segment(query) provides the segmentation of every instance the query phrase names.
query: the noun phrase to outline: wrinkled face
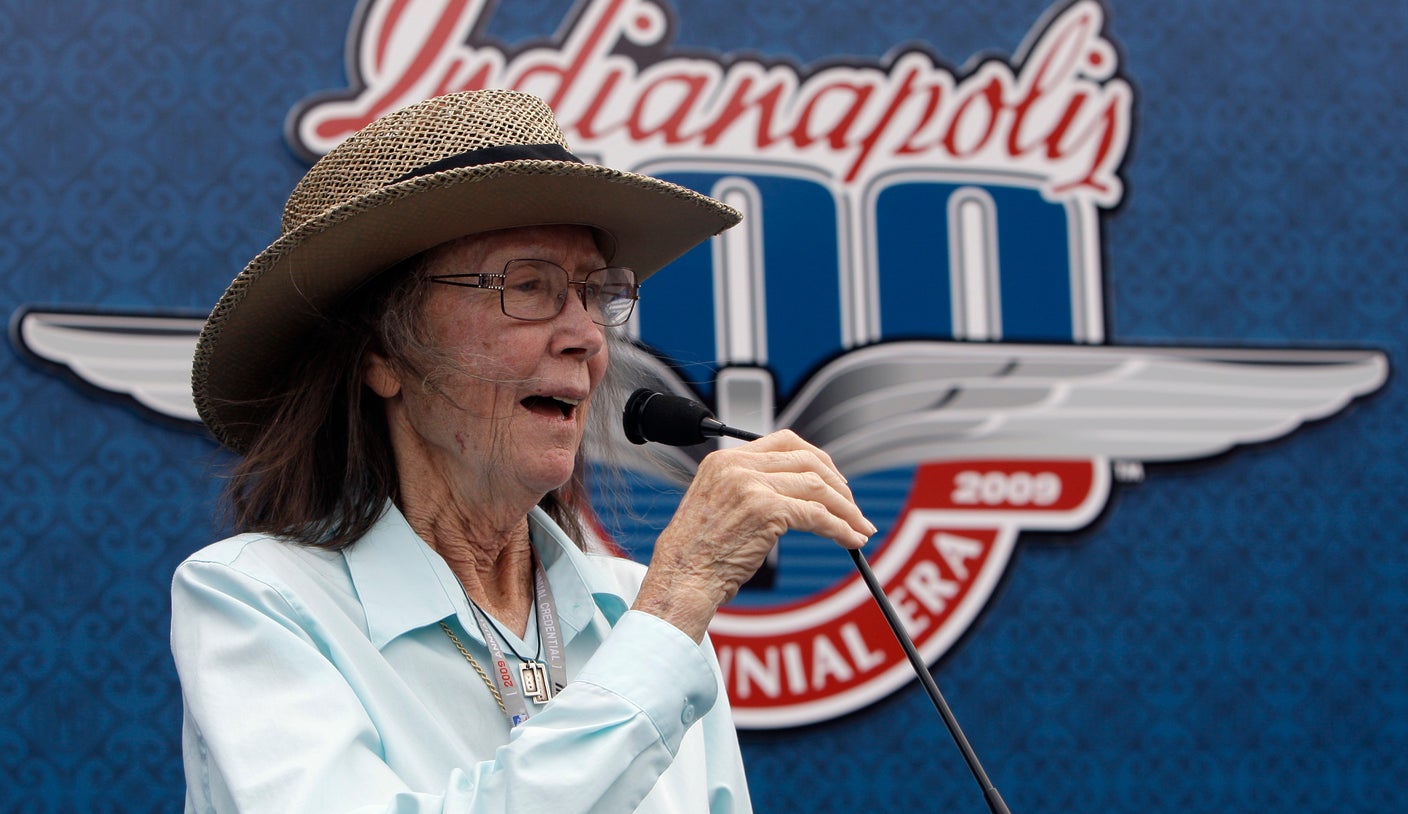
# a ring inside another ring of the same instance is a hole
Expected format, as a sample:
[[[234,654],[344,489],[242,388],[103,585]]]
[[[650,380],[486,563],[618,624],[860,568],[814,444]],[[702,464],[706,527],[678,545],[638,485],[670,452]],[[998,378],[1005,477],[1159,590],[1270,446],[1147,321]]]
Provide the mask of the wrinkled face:
[[[607,368],[605,329],[592,321],[574,290],[556,317],[541,321],[522,321],[503,314],[499,291],[428,283],[422,330],[436,356],[423,379],[398,371],[374,354],[366,372],[367,384],[384,399],[404,488],[448,488],[450,497],[469,507],[488,500],[513,506],[533,503],[570,479],[585,428],[589,403]],[[574,225],[514,229],[473,236],[439,246],[429,254],[425,276],[501,272],[510,259],[533,258],[556,262],[576,279],[606,264],[588,229]]]

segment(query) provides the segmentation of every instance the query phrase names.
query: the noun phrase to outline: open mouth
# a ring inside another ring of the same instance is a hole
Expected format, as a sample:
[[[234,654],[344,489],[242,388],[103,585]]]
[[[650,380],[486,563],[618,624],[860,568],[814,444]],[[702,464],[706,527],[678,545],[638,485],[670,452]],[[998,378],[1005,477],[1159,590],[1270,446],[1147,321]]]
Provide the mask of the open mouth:
[[[555,397],[535,395],[524,399],[519,403],[530,411],[537,414],[556,418],[559,417],[565,419],[572,416],[581,400],[564,397]]]

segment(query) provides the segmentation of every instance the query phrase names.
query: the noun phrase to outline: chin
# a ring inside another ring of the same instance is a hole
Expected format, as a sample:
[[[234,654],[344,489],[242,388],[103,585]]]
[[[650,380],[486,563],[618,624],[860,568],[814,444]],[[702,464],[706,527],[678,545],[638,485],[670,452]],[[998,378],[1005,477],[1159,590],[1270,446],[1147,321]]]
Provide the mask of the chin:
[[[524,480],[534,485],[534,490],[544,495],[553,490],[568,484],[572,479],[575,469],[575,454],[568,457],[562,462],[551,460],[554,456],[550,452],[537,462],[542,466],[523,473]]]

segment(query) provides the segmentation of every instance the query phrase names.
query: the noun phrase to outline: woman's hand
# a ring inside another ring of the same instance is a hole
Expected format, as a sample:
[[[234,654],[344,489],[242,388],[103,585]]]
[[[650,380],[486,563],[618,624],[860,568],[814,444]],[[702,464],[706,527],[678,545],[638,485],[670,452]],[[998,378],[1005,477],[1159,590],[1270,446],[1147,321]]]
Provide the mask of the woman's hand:
[[[732,598],[744,582],[752,576],[784,532],[796,529],[832,539],[846,548],[860,548],[876,530],[859,509],[844,478],[826,453],[788,430],[781,430],[745,445],[713,452],[702,461],[670,524],[657,539],[651,563],[633,607],[670,622],[700,642],[718,607]]]

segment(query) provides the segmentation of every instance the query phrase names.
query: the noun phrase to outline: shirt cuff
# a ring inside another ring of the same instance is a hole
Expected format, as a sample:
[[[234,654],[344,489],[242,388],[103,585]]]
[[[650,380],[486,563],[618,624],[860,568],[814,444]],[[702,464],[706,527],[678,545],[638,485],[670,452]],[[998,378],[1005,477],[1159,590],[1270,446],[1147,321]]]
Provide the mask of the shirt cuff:
[[[592,684],[624,699],[650,718],[671,753],[675,755],[687,729],[715,705],[719,691],[716,675],[703,647],[672,625],[652,615],[638,611],[627,611],[594,655],[573,680]]]

